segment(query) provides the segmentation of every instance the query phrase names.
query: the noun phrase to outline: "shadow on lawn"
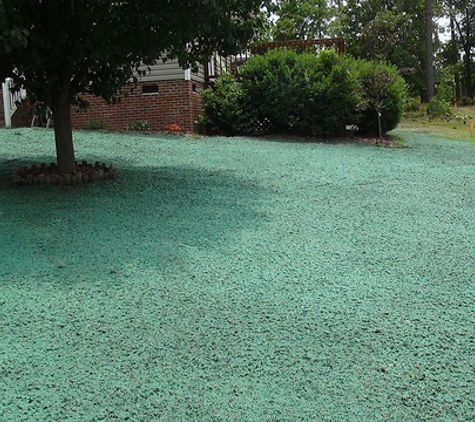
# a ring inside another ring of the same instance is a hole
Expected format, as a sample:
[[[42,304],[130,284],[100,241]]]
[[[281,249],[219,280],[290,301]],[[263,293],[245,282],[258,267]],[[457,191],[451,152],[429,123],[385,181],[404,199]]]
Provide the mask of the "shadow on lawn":
[[[185,270],[190,259],[196,259],[227,248],[238,231],[255,228],[265,223],[265,214],[259,210],[265,192],[257,185],[231,172],[185,167],[138,167],[130,166],[118,168],[118,179],[73,187],[45,186],[15,186],[10,183],[8,189],[2,177],[2,197],[0,201],[2,251],[0,257],[4,273],[11,275],[18,272],[39,273],[55,273],[60,269],[72,282],[76,278],[98,277],[119,272],[125,266],[157,269],[161,271]],[[9,164],[2,163],[0,167],[0,175]]]

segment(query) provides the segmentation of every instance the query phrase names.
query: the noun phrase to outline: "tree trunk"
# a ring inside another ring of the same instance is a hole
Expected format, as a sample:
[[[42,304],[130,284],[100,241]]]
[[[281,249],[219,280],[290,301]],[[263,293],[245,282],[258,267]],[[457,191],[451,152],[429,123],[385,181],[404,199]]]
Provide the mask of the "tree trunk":
[[[473,99],[472,76],[471,63],[472,61],[471,56],[472,42],[471,29],[470,24],[471,26],[470,14],[468,8],[465,11],[465,19],[466,23],[465,36],[463,41],[464,59],[465,87],[467,96]]]
[[[52,94],[52,107],[54,123],[54,129],[58,171],[61,173],[70,173],[74,171],[75,167],[75,156],[73,144],[72,130],[70,108],[70,74],[62,76],[62,81]]]
[[[464,68],[465,84],[466,96],[473,98],[472,78],[471,63],[471,53],[469,49],[465,49],[464,62]]]
[[[454,21],[452,17],[450,17],[450,26],[452,49],[450,56],[450,63],[454,68],[455,97],[456,101],[460,101],[462,97],[461,95],[460,80],[458,71],[456,67],[459,61],[459,54],[458,49],[456,43],[455,26]]]
[[[381,111],[377,110],[378,124],[378,129],[379,141],[381,144],[383,140],[382,125],[381,119],[382,117]]]
[[[429,102],[435,93],[434,84],[433,55],[433,15],[432,10],[433,8],[433,4],[432,0],[425,0],[425,33],[426,65],[426,102]]]

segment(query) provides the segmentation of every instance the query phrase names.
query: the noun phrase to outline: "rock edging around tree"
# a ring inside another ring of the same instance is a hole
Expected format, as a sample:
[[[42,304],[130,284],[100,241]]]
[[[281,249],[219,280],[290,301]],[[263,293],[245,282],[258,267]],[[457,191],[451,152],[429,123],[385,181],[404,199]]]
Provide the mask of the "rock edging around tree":
[[[61,185],[66,186],[77,185],[102,180],[114,179],[116,176],[116,172],[112,165],[108,166],[104,163],[95,162],[94,165],[82,160],[82,163],[76,163],[75,171],[70,173],[60,173],[55,163],[50,164],[42,163],[39,165],[32,165],[31,167],[23,166],[14,170],[13,175],[13,182],[19,185]]]

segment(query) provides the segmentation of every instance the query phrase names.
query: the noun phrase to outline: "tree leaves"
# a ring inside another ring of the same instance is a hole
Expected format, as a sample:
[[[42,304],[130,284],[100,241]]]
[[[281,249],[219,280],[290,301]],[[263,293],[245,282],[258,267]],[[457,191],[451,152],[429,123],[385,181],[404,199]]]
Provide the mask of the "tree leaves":
[[[53,85],[65,68],[72,68],[71,100],[82,92],[91,92],[110,100],[131,76],[136,65],[141,62],[150,63],[164,55],[177,58],[185,66],[206,59],[215,49],[226,54],[246,44],[253,34],[252,18],[259,13],[262,2],[257,0],[235,1],[216,0],[210,1],[186,0],[171,1],[163,0],[133,0],[112,2],[108,0],[20,0],[0,0],[0,22],[4,29],[0,34],[2,60],[17,68],[19,74],[25,75],[25,84],[31,93],[45,101],[50,101]]]
[[[329,10],[326,0],[280,0],[274,6],[274,11],[279,18],[274,29],[274,40],[281,40],[308,39],[317,38],[322,38],[326,33],[328,21],[330,17]]]

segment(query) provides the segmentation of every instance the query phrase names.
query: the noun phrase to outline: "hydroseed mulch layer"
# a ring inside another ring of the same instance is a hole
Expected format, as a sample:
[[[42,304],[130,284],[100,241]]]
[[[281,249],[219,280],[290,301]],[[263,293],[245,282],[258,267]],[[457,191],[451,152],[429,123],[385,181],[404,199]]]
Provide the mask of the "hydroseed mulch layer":
[[[396,149],[348,143],[329,144],[247,139],[157,137],[80,132],[75,134],[78,160],[106,162],[117,168],[117,179],[79,186],[15,186],[11,180],[14,167],[54,161],[54,144],[50,130],[0,130],[0,422],[40,421],[269,421],[469,421],[475,418],[475,146],[399,131],[410,148]]]

